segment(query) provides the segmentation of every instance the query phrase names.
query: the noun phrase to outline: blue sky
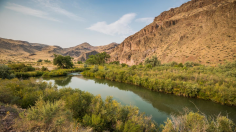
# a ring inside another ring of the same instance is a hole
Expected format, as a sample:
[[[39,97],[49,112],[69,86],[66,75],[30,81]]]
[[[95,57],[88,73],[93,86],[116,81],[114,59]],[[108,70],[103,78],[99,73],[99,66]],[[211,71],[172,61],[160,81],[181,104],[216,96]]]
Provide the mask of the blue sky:
[[[158,16],[162,12],[174,7],[177,7],[189,0],[0,0],[0,37],[5,38],[27,41],[33,43],[40,43],[60,46],[64,48],[75,46],[84,42],[87,42],[94,46],[105,45],[114,42],[120,43],[127,37],[142,29],[153,21],[154,17]]]

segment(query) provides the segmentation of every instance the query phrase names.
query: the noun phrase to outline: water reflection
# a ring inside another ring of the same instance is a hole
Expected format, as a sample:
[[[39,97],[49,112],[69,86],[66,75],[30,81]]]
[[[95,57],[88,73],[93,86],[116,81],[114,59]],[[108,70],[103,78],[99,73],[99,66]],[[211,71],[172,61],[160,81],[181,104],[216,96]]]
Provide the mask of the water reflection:
[[[95,95],[100,94],[104,100],[107,96],[113,96],[113,98],[119,102],[124,105],[134,105],[139,108],[141,112],[145,112],[148,115],[152,115],[153,119],[158,123],[163,123],[170,114],[177,114],[181,111],[186,107],[191,110],[195,111],[199,110],[207,115],[216,116],[221,112],[222,115],[226,115],[233,120],[236,121],[236,107],[225,106],[209,101],[198,99],[190,98],[186,98],[173,95],[155,92],[137,86],[101,79],[92,78],[88,77],[84,77],[80,75],[81,76],[72,76],[46,79],[49,81],[54,83],[60,87],[66,86],[73,88],[78,88],[84,91],[87,91]]]

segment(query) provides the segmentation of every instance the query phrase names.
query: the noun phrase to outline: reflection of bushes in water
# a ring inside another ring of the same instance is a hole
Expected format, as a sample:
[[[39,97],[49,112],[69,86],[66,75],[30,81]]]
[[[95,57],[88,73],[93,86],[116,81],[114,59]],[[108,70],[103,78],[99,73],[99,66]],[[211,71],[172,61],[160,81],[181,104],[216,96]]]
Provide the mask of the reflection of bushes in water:
[[[118,89],[127,91],[128,90],[133,92],[138,95],[145,100],[146,100],[151,103],[153,107],[157,108],[158,110],[166,113],[169,114],[176,113],[177,115],[179,111],[182,111],[182,106],[187,106],[192,110],[197,111],[194,104],[190,103],[190,100],[191,100],[195,103],[197,103],[197,107],[201,110],[206,114],[208,115],[219,114],[219,112],[224,112],[221,114],[226,115],[225,111],[224,106],[218,105],[221,107],[217,107],[217,113],[212,113],[212,110],[210,109],[206,109],[206,106],[210,106],[215,105],[213,106],[214,108],[216,104],[213,103],[208,101],[201,100],[195,99],[188,99],[173,95],[169,95],[167,94],[154,92],[143,88],[138,86],[127,84],[121,83],[103,79],[99,79],[92,77],[88,77],[84,76],[84,79],[91,79],[95,81],[95,83],[106,85],[110,86],[108,87],[113,87],[118,88]],[[231,111],[230,114],[231,115],[231,119],[234,119],[234,121],[236,117],[236,113],[235,111]]]
[[[93,127],[95,131],[100,131],[104,130],[113,131],[123,131],[124,129],[128,131],[132,128],[138,126],[140,131],[157,131],[157,127],[156,123],[152,121],[150,117],[145,116],[144,114],[140,113],[137,107],[129,106],[123,106],[116,101],[111,98],[113,97],[107,97],[104,102],[100,95],[95,96],[88,92],[85,92],[78,89],[66,88],[58,89],[49,84],[45,82],[39,82],[37,83],[33,80],[23,80],[14,79],[10,80],[4,80],[0,81],[0,102],[8,104],[15,104],[23,108],[27,108],[26,112],[21,114],[21,118],[18,123],[22,123],[22,125],[17,125],[26,131],[41,131],[43,130],[48,131],[65,131],[61,128],[65,128],[70,125],[71,112],[74,119],[81,124],[85,126],[89,126]]]
[[[179,66],[181,67],[173,67],[164,65],[148,69],[144,68],[140,68],[136,67],[135,69],[131,67],[123,67],[115,65],[106,65],[109,70],[100,69],[96,72],[86,71],[80,73],[86,76],[94,77],[102,79],[107,79],[113,81],[121,82],[129,84],[133,84],[139,86],[141,86],[152,91],[167,93],[187,97],[204,99],[205,100],[211,100],[218,103],[234,106],[232,105],[236,106],[236,83],[235,79],[236,71],[235,73],[236,67],[236,61],[215,67],[201,66],[185,67]]]
[[[68,76],[65,78],[55,78],[55,84],[61,86],[65,86],[69,84],[71,82],[72,76]]]
[[[48,80],[46,81],[54,80],[55,84],[56,85],[61,86],[65,86],[69,84],[70,83],[73,76],[68,76],[64,77],[53,77],[49,78],[47,77],[43,77],[43,80]]]

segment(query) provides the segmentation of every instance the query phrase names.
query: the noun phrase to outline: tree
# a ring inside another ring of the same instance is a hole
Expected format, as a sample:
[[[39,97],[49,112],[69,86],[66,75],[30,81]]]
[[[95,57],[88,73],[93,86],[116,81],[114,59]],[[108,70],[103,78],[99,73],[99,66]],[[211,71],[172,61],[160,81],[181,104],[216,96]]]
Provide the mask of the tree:
[[[77,64],[82,64],[82,61],[78,61]]]
[[[92,64],[92,65],[96,64],[100,65],[103,64],[103,66],[109,57],[110,59],[110,55],[105,52],[101,52],[103,53],[99,53],[95,55],[90,55],[88,59],[86,61],[87,64]]]
[[[8,66],[1,64],[0,65],[0,78],[5,79],[6,78],[10,78],[10,68]]]
[[[66,68],[66,69],[74,67],[73,66],[72,58],[73,60],[73,58],[69,56],[65,56],[59,55],[54,54],[53,64],[58,66],[60,68]]]
[[[43,60],[42,59],[38,59],[37,63],[38,62],[42,62]]]
[[[162,63],[158,60],[157,56],[152,56],[152,58],[151,59],[147,58],[145,61],[145,65],[149,64],[153,67],[162,65],[160,64]]]

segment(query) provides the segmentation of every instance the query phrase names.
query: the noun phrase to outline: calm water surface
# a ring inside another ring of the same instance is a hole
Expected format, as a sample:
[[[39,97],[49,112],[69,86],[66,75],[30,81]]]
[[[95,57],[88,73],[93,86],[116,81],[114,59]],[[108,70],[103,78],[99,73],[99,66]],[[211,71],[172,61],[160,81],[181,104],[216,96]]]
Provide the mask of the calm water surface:
[[[226,115],[236,123],[236,107],[226,106],[221,105],[213,102],[199,99],[188,98],[176,96],[174,95],[161,93],[153,92],[144,88],[133,85],[122,83],[110,81],[108,80],[85,77],[81,75],[76,75],[78,76],[56,77],[57,78],[41,79],[44,81],[51,82],[54,84],[58,85],[58,88],[67,87],[75,88],[79,88],[80,90],[87,91],[95,95],[100,94],[103,100],[108,96],[113,96],[113,98],[119,102],[124,105],[130,105],[137,106],[141,112],[145,112],[147,115],[151,115],[153,119],[159,124],[164,122],[172,114],[178,114],[179,112],[183,112],[183,108],[187,108],[193,111],[198,111],[198,108],[202,112],[209,116]]]

